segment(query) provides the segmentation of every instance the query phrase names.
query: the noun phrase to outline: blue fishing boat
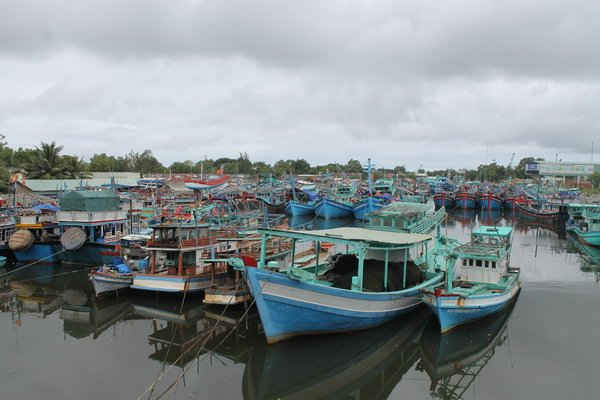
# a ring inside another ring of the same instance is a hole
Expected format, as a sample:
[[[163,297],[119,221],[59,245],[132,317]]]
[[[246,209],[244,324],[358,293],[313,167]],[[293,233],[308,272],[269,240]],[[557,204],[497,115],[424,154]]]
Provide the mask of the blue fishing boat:
[[[446,209],[450,209],[454,207],[455,205],[455,201],[454,196],[452,193],[448,192],[441,192],[433,195],[433,198],[436,209],[437,208],[445,207]]]
[[[473,232],[469,243],[456,247],[451,253],[445,282],[441,284],[434,284],[423,290],[423,301],[434,312],[439,322],[441,332],[446,332],[457,326],[473,321],[503,310],[516,297],[520,290],[519,270],[509,267],[512,228],[506,227],[481,226]],[[453,260],[460,260],[458,270]]]
[[[466,192],[458,192],[455,197],[455,204],[456,208],[465,209],[474,209],[478,208],[479,204],[477,194]]]
[[[479,199],[479,205],[481,209],[486,210],[490,209],[493,210],[501,210],[503,207],[503,199],[497,195],[489,192],[480,194]]]
[[[313,202],[303,203],[299,201],[294,200],[290,200],[287,205],[285,210],[286,214],[293,216],[307,216],[314,215],[315,211]]]
[[[579,241],[589,246],[600,247],[600,205],[596,204],[569,204],[568,207],[569,220],[566,229],[576,235]]]
[[[115,258],[120,255],[115,246],[121,238],[129,233],[128,211],[121,209],[119,196],[111,191],[70,191],[60,197],[60,210],[50,219],[48,215],[43,213],[30,216],[22,216],[15,233],[9,244],[18,262],[27,262],[41,260],[49,262],[68,262],[97,265],[104,264],[115,264]],[[83,244],[75,249],[67,248],[72,238],[82,238]]]
[[[300,335],[359,330],[377,326],[413,309],[420,304],[420,289],[442,282],[443,273],[427,261],[428,247],[433,237],[429,235],[381,231],[364,228],[347,227],[316,231],[259,230],[262,236],[261,258],[257,268],[246,268],[248,284],[255,299],[268,343],[273,343]],[[267,240],[272,237],[292,238],[291,257],[280,262],[268,260],[265,251]],[[312,264],[301,267],[296,266],[295,256],[296,246],[314,242],[316,259]],[[322,248],[327,248],[330,254],[324,259],[319,257]]]
[[[354,218],[359,220],[363,220],[368,218],[368,214],[373,212],[383,207],[386,203],[385,199],[383,199],[376,197],[371,196],[355,204],[353,208],[353,212]]]
[[[333,200],[329,198],[323,198],[316,203],[314,208],[315,215],[325,219],[329,219],[346,218],[354,216],[354,208],[352,204],[353,203],[349,203]]]

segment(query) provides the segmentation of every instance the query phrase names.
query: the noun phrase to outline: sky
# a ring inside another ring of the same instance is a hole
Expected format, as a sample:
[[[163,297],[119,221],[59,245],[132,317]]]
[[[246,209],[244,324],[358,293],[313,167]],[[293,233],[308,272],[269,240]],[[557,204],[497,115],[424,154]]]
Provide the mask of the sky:
[[[102,0],[0,0],[0,131],[12,147],[30,147],[49,140],[64,145],[64,152],[87,158],[101,152],[117,155],[149,149],[164,163],[248,154],[252,161],[303,158],[313,164],[372,158],[379,167],[403,165],[410,169],[469,168],[494,160],[503,165],[526,156],[590,162],[600,150],[600,2],[578,0],[432,1],[372,1]]]

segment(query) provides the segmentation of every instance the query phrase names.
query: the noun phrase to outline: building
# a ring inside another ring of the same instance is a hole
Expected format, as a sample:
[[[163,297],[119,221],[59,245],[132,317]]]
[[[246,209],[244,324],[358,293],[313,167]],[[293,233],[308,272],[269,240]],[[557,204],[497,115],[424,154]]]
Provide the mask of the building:
[[[525,172],[530,175],[536,175],[542,177],[543,180],[561,183],[572,186],[578,186],[584,182],[588,182],[591,176],[596,172],[600,172],[600,164],[588,163],[560,162],[537,161],[526,165],[525,168]]]

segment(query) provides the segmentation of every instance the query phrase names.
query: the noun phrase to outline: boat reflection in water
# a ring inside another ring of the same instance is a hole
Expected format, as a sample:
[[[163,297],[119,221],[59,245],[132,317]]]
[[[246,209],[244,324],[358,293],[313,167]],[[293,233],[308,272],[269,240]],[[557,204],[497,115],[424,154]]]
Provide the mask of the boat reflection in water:
[[[508,321],[518,297],[501,312],[470,324],[461,326],[445,334],[441,334],[436,321],[432,319],[425,328],[421,338],[421,360],[417,366],[417,370],[425,371],[429,376],[431,382],[430,393],[433,398],[450,399],[462,399],[465,393],[495,354],[495,349],[504,344],[508,336]]]
[[[481,210],[479,214],[478,213],[479,221],[480,225],[494,226],[500,222],[503,217],[502,210],[498,209],[484,209],[486,210]]]
[[[449,219],[449,226],[452,226],[451,221],[455,221],[459,223],[461,227],[465,228],[466,227],[470,228],[474,223],[477,215],[477,211],[473,209],[464,209],[456,208],[448,211]]]
[[[595,282],[600,282],[600,248],[589,246],[579,241],[576,235],[568,232],[567,237],[569,246],[576,250],[580,255],[580,262],[581,260],[580,271],[588,273],[593,273]]]
[[[243,392],[245,400],[282,399],[385,399],[411,367],[416,363],[420,354],[418,341],[423,328],[432,315],[424,307],[417,312],[390,322],[375,329],[350,333],[300,337],[268,346],[262,337],[252,350],[244,372],[243,383]]]

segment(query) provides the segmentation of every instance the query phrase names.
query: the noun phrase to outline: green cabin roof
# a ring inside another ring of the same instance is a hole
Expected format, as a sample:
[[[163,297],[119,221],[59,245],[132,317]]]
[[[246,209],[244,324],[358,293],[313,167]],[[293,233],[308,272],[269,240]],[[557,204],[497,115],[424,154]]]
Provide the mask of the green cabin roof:
[[[501,236],[506,237],[510,235],[512,231],[512,227],[505,227],[487,226],[483,225],[471,232],[475,235],[490,236]]]
[[[111,191],[70,191],[60,197],[60,205],[61,211],[84,211],[91,212],[112,211],[116,211],[120,210],[120,199],[118,195]]]

